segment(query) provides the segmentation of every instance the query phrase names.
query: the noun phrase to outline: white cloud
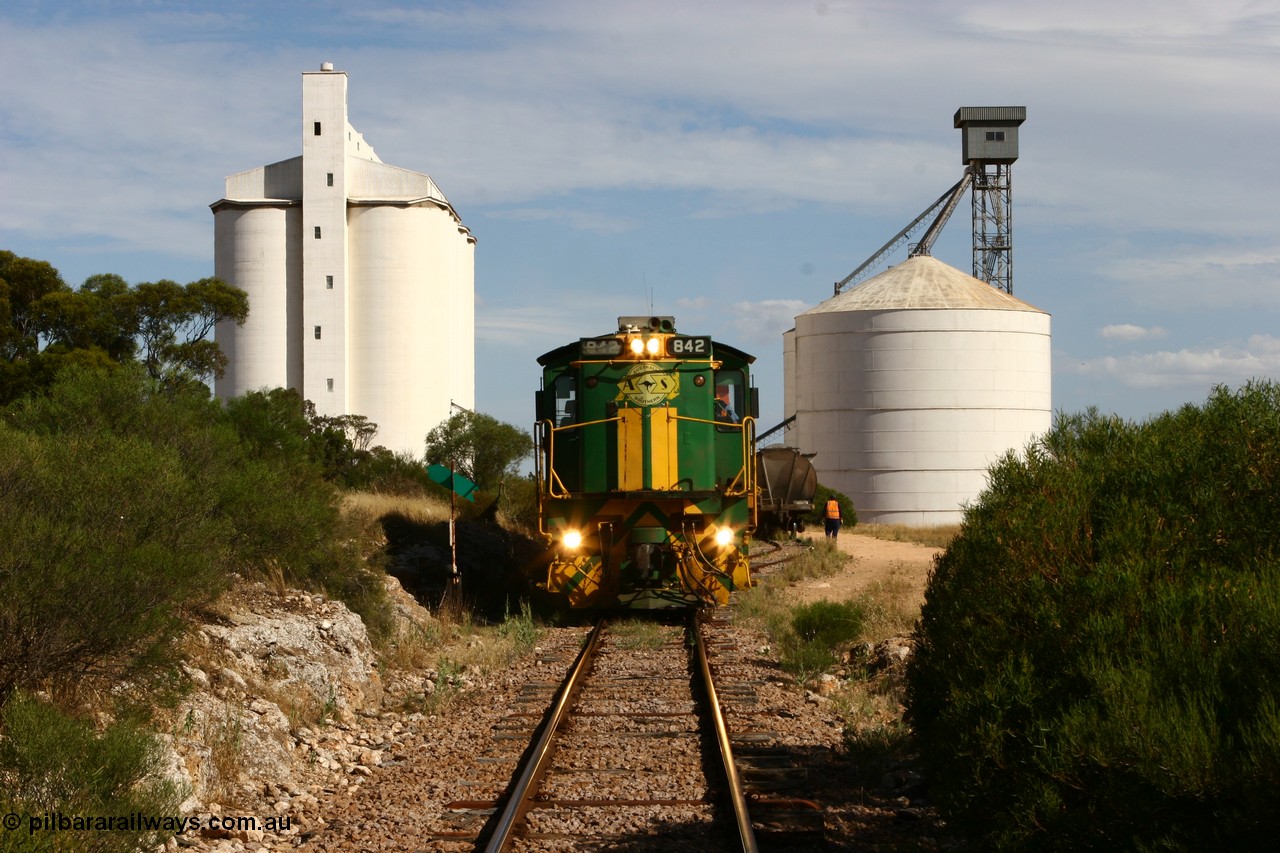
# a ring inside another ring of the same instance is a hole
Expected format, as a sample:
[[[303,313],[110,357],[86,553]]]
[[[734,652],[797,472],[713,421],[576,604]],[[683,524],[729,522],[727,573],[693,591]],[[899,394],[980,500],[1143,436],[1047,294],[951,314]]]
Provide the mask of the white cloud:
[[[960,176],[960,137],[950,116],[961,105],[1026,104],[1028,116],[1014,170],[1019,276],[1043,289],[1030,300],[1055,313],[1055,337],[1073,334],[1069,323],[1104,300],[1132,324],[1115,324],[1099,334],[1114,355],[1124,343],[1156,340],[1167,327],[1166,352],[1085,362],[1090,375],[1114,380],[1082,383],[1082,395],[1141,384],[1179,383],[1180,371],[1201,377],[1267,368],[1269,355],[1248,346],[1200,347],[1210,328],[1225,339],[1280,305],[1274,140],[1280,136],[1279,9],[1249,0],[35,4],[0,8],[0,246],[73,266],[113,270],[111,252],[144,255],[156,272],[138,280],[171,276],[165,265],[212,265],[212,215],[225,175],[296,155],[299,146],[300,74],[327,59],[349,74],[351,120],[387,163],[432,174],[465,220],[504,219],[507,235],[574,232],[551,247],[517,239],[515,248],[477,228],[477,288],[496,297],[478,313],[478,363],[491,354],[528,364],[530,356],[582,335],[609,331],[617,314],[643,313],[655,289],[608,279],[646,269],[657,284],[658,311],[675,301],[680,327],[761,352],[761,366],[806,303],[791,272],[806,263],[837,279]],[[1074,350],[1098,346],[1097,321],[1082,317]],[[661,238],[709,224],[695,248]],[[1178,326],[1177,312],[1195,312],[1193,331]]]
[[[1115,282],[1118,289],[1137,307],[1183,310],[1222,309],[1226,307],[1275,310],[1280,307],[1280,245],[1239,245],[1236,240],[1230,244],[1198,249],[1169,248],[1159,255],[1130,253],[1100,265],[1099,274]]]
[[[299,72],[326,57],[351,74],[352,119],[388,162],[433,174],[458,206],[515,204],[582,189],[687,190],[715,193],[696,208],[710,215],[782,209],[817,201],[866,212],[901,210],[930,199],[959,176],[959,138],[949,122],[955,107],[978,100],[1029,104],[1018,197],[1029,205],[1053,203],[1056,216],[1097,224],[1139,220],[1169,228],[1235,231],[1262,227],[1273,200],[1266,181],[1235,180],[1230,195],[1220,189],[1269,157],[1276,119],[1257,107],[1280,98],[1270,53],[1238,49],[1263,37],[1256,8],[1243,4],[1177,3],[1175,12],[1124,13],[1099,0],[1069,13],[1014,2],[930,3],[928,15],[899,4],[738,2],[615,4],[548,0],[495,6],[482,15],[469,5],[422,9],[387,3],[300,28],[293,44],[261,51],[244,12],[102,16],[45,27],[0,22],[3,110],[30,139],[5,181],[32,206],[1,221],[0,227],[41,231],[54,226],[138,242],[179,194],[185,209],[217,199],[223,175],[295,154]],[[1007,76],[977,81],[953,72],[971,65],[975,49],[999,49]],[[569,217],[572,227],[611,233],[628,226],[627,218]],[[1186,164],[1208,144],[1233,153],[1211,170],[1188,170]],[[69,221],[56,210],[68,193],[87,202]],[[177,239],[190,245],[208,222],[202,216]],[[352,44],[333,41],[336,27],[349,30]]]
[[[1177,388],[1196,389],[1218,384],[1234,385],[1253,378],[1280,377],[1280,338],[1261,334],[1251,336],[1245,341],[1197,349],[1192,348],[1087,360],[1064,368],[1067,373],[1115,380],[1125,386],[1138,389]]]
[[[601,288],[589,291],[555,288],[548,290],[540,284],[536,289],[509,291],[477,301],[476,322],[477,356],[485,355],[487,350],[528,348],[533,352],[530,358],[580,338],[608,334],[617,329],[616,317],[630,313],[639,314],[644,309],[628,310],[629,306],[640,303],[638,299],[620,295],[616,288]]]
[[[476,338],[478,344],[488,347],[540,347],[545,352],[581,337],[601,333],[593,328],[584,330],[580,313],[570,314],[553,306],[528,305],[488,305],[483,312],[476,312]]]
[[[1106,37],[1109,41],[1134,46],[1166,47],[1179,44],[1191,46],[1216,37],[1248,37],[1260,44],[1266,44],[1267,33],[1240,29],[1242,21],[1264,22],[1277,19],[1277,13],[1249,0],[1221,0],[1211,3],[1194,0],[1133,0],[1119,7],[1110,0],[1073,0],[1062,4],[1033,4],[1005,2],[966,3],[962,14],[976,26],[989,31],[1005,31],[1017,35],[1053,33],[1095,39]]]
[[[618,234],[633,230],[637,225],[634,219],[594,210],[563,208],[515,207],[488,211],[487,215],[492,218],[526,222],[541,221],[560,222],[575,230],[604,234]]]
[[[1100,337],[1110,340],[1133,341],[1160,339],[1167,336],[1167,330],[1159,326],[1149,328],[1131,324],[1114,324],[1103,327],[1099,332]]]
[[[770,299],[757,302],[735,302],[733,321],[734,326],[746,339],[778,341],[783,333],[793,327],[795,316],[810,308],[810,303],[800,300],[778,299]]]

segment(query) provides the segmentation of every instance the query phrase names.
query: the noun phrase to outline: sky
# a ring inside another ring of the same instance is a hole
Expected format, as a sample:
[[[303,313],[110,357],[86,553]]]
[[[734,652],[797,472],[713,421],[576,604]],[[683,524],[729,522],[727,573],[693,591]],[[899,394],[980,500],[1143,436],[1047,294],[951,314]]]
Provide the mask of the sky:
[[[962,176],[961,139],[951,120],[959,106],[1026,106],[1018,162],[1012,166],[1013,296],[1052,314],[1053,408],[1066,414],[1095,408],[1137,422],[1254,378],[1280,378],[1280,2],[1276,0],[917,0],[589,0],[217,2],[7,0],[0,9],[0,249],[51,262],[74,287],[95,273],[117,273],[129,281],[196,280],[213,274],[213,203],[223,196],[225,176],[300,154],[301,75],[328,62],[349,75],[349,118],[384,162],[432,176],[476,238],[476,409],[518,426],[532,426],[538,355],[577,338],[613,332],[618,315],[671,314],[683,334],[706,334],[755,354],[763,430],[782,419],[782,332]],[[967,199],[934,247],[933,256],[967,273],[973,268]]]

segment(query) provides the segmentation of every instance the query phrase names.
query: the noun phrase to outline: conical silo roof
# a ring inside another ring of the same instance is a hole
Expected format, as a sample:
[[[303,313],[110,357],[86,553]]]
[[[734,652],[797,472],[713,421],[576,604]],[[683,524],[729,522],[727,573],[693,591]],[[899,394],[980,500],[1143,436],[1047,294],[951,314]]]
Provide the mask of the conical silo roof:
[[[911,258],[825,301],[803,313],[812,314],[831,312],[924,309],[974,309],[1043,312],[1003,291],[930,256],[920,255]]]

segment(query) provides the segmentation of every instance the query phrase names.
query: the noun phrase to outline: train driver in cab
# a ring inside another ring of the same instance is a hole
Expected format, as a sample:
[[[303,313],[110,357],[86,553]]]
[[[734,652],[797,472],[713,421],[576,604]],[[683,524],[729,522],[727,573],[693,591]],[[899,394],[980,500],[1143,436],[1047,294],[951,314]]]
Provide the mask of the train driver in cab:
[[[739,423],[740,419],[732,407],[728,385],[720,384],[715,387],[715,420],[730,423]]]

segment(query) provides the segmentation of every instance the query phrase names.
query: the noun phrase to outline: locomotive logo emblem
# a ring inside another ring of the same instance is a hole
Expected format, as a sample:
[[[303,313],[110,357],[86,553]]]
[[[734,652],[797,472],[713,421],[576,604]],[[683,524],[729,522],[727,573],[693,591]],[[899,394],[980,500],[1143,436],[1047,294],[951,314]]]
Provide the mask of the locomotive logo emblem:
[[[655,364],[641,362],[631,368],[618,386],[619,392],[616,401],[626,400],[637,406],[652,406],[660,404],[666,399],[679,396],[679,380],[677,375],[665,371]]]

